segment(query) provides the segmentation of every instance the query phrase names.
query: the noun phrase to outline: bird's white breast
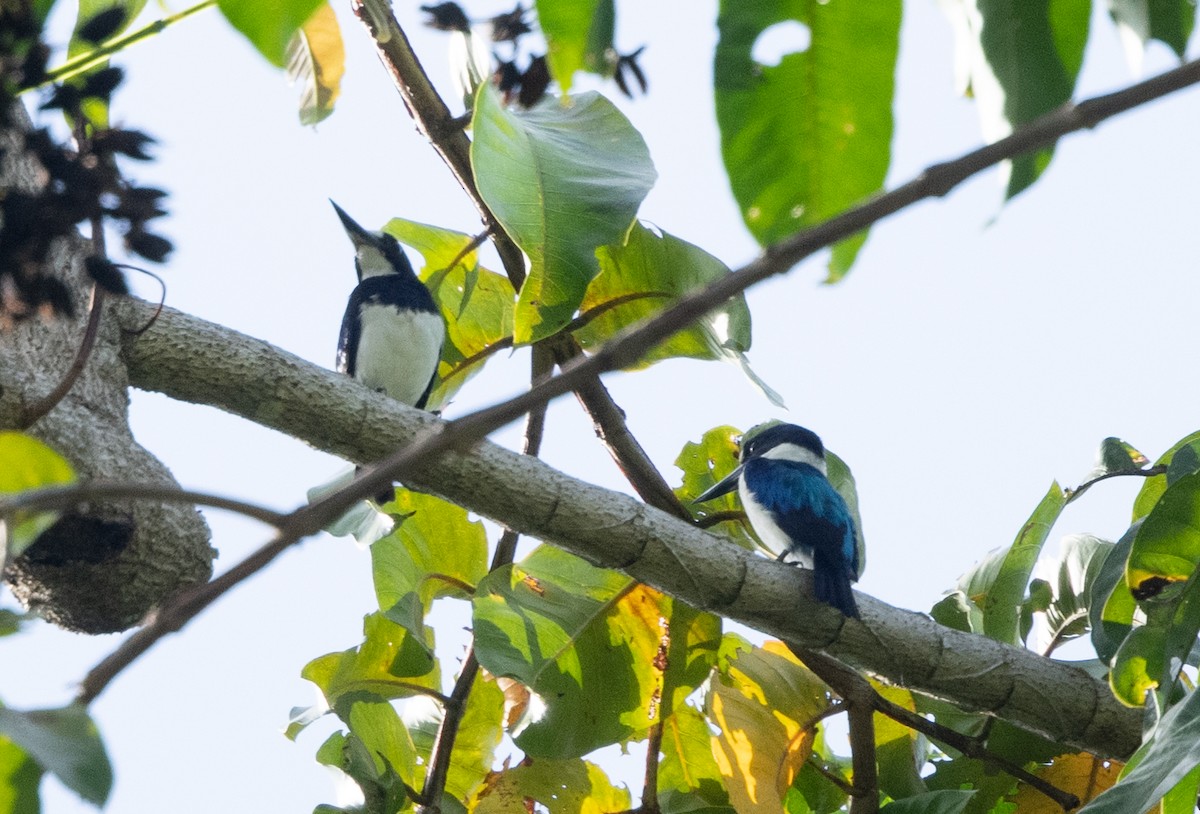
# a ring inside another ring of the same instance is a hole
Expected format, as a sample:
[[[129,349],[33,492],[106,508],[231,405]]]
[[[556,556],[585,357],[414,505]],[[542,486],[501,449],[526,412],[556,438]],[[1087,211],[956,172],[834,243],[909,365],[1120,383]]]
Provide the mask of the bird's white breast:
[[[811,549],[806,546],[799,546],[777,525],[770,512],[758,501],[747,487],[744,478],[740,478],[738,489],[743,508],[752,526],[764,544],[773,551],[784,554],[783,561],[795,564],[811,570],[813,566]]]
[[[394,306],[368,303],[361,307],[361,330],[356,377],[369,387],[386,392],[390,397],[409,405],[414,405],[424,392],[436,370],[445,336],[445,325],[440,315],[399,309]]]

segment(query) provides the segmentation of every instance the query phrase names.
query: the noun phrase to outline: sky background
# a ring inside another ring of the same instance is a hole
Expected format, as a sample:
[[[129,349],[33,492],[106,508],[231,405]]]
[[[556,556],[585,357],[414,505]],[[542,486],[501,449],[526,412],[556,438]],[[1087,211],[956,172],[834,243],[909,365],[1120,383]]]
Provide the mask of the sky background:
[[[680,477],[672,462],[684,444],[721,423],[745,428],[773,417],[805,424],[851,465],[857,482],[869,556],[859,590],[901,607],[926,611],[985,552],[1010,543],[1053,479],[1073,485],[1086,476],[1102,438],[1117,434],[1153,458],[1200,425],[1193,311],[1199,290],[1200,92],[1192,88],[1066,140],[1040,183],[1005,208],[996,171],[972,179],[942,200],[917,204],[875,228],[846,282],[824,286],[824,256],[750,290],[754,369],[786,399],[789,412],[773,407],[730,365],[680,360],[605,379],[631,428],[673,485]],[[331,197],[371,229],[395,215],[473,233],[480,225],[471,204],[414,128],[358,23],[339,2],[349,61],[337,112],[314,130],[296,123],[296,92],[211,10],[120,56],[130,78],[116,96],[113,119],[159,137],[158,162],[130,168],[137,181],[170,189],[170,216],[160,227],[178,247],[165,270],[169,304],[331,367],[342,310],[354,282],[350,246],[326,199]],[[346,540],[320,536],[293,549],[128,669],[92,707],[117,771],[111,812],[305,811],[336,798],[330,774],[312,756],[335,724],[323,721],[292,744],[280,734],[292,706],[312,704],[316,690],[298,675],[309,659],[359,643],[362,616],[373,609],[369,555]],[[710,87],[716,4],[670,1],[618,5],[618,49],[644,45],[650,95],[631,102],[604,88],[646,138],[659,175],[640,217],[739,267],[757,253],[732,200],[720,160]],[[344,465],[300,442],[214,410],[135,391],[130,416],[137,438],[167,463],[183,485],[290,510]],[[931,0],[906,3],[897,88],[892,187],[981,143],[976,110],[954,92],[951,27]],[[62,705],[86,671],[120,642],[118,636],[82,637],[41,625],[0,642],[0,699],[19,709]],[[628,490],[577,404],[566,398],[551,406],[543,457],[551,465],[606,487]],[[1068,509],[1050,537],[1086,531],[1114,540],[1124,531],[1137,484],[1107,482]],[[1077,99],[1113,90],[1133,81],[1115,30],[1098,2]],[[528,383],[528,352],[491,361],[445,413],[451,417],[514,394]],[[222,570],[262,544],[271,532],[249,520],[208,512]],[[423,29],[414,2],[396,11],[436,84],[449,95],[446,36]],[[49,779],[44,786],[48,814],[90,810]],[[1167,48],[1155,43],[1146,58],[1146,74],[1177,64]],[[478,18],[511,8],[509,2],[479,2],[468,9]],[[498,432],[493,440],[516,447],[520,426]],[[58,27],[64,43],[73,10],[64,5]]]

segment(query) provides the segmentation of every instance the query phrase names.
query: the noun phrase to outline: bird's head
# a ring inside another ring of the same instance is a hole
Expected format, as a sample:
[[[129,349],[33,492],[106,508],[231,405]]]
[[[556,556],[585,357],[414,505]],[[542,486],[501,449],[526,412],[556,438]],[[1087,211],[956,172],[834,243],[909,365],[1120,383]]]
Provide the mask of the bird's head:
[[[740,460],[743,464],[752,459],[760,457],[793,461],[809,464],[824,474],[826,470],[824,448],[821,439],[812,431],[794,424],[778,423],[748,434],[742,445]]]
[[[356,223],[340,206],[330,200],[347,234],[355,248],[356,268],[359,280],[374,276],[389,274],[414,274],[411,264],[395,238],[385,232],[368,230]]]
[[[751,429],[744,438],[741,447],[738,466],[725,477],[694,499],[693,503],[706,501],[727,494],[737,488],[740,476],[747,462],[758,457],[794,461],[811,465],[825,475],[826,469],[823,445],[819,437],[811,431],[798,425],[782,423],[771,423]]]

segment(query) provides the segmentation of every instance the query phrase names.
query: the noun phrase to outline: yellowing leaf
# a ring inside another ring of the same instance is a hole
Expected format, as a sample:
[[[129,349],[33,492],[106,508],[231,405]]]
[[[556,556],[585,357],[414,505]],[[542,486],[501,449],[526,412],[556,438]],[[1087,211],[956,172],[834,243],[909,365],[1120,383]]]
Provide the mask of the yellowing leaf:
[[[1113,760],[1102,759],[1089,753],[1059,755],[1050,764],[1038,770],[1036,774],[1060,790],[1076,795],[1083,805],[1116,783],[1124,764]],[[1062,809],[1056,802],[1026,784],[1020,784],[1017,792],[1010,800],[1016,804],[1016,810],[1024,814],[1061,814]]]
[[[319,6],[288,42],[286,67],[289,79],[301,87],[299,115],[302,125],[314,125],[331,115],[334,103],[340,94],[340,84],[345,70],[345,50],[336,17],[328,2]]]

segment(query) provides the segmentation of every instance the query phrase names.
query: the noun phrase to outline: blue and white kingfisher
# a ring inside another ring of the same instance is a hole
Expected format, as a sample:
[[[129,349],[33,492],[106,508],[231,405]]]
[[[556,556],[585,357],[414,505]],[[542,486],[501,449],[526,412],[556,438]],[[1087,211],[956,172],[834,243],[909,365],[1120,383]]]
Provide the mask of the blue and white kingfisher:
[[[827,479],[824,447],[819,437],[808,429],[792,424],[777,424],[749,437],[741,450],[739,466],[692,502],[702,502],[737,490],[750,524],[766,546],[781,552],[778,559],[810,569],[814,572],[814,593],[817,599],[836,608],[848,617],[860,618],[851,585],[858,577],[858,558],[854,521],[846,502]]]
[[[331,201],[355,249],[355,266],[359,282],[351,293],[342,322],[336,357],[336,369],[405,404],[424,410],[433,387],[446,331],[445,323],[430,292],[418,278],[397,240],[389,234],[365,230],[335,203]]]

